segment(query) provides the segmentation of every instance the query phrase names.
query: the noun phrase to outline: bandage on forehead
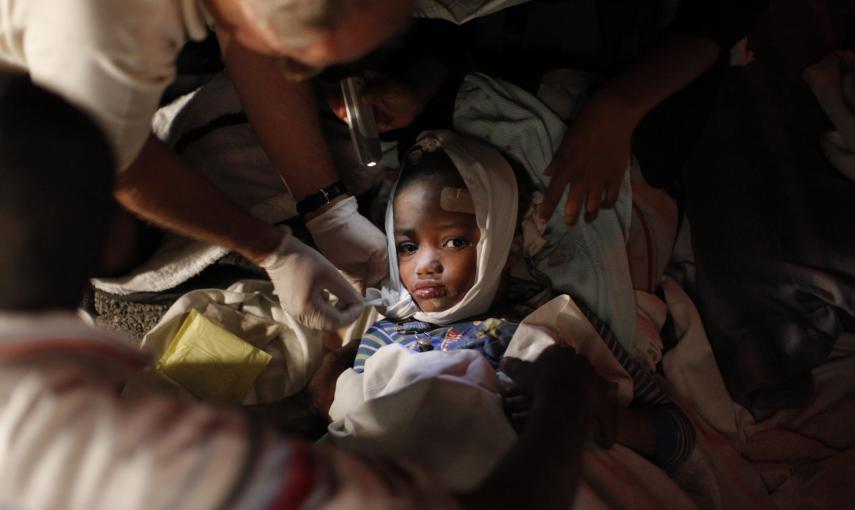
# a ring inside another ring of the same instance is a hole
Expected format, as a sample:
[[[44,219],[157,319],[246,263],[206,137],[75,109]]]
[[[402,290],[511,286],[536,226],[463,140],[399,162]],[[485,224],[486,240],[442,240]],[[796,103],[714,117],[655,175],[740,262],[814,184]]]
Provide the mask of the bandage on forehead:
[[[469,190],[465,188],[445,187],[441,190],[440,201],[440,206],[444,211],[458,213],[475,214],[475,207]]]

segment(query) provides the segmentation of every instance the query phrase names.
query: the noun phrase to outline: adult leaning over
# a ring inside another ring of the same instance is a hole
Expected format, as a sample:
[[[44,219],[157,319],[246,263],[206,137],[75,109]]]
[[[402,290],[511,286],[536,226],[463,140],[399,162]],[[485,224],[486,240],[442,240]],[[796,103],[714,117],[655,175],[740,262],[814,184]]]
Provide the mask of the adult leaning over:
[[[378,282],[386,272],[385,238],[348,203],[332,209],[339,202],[352,199],[343,194],[310,212],[315,216],[334,214],[336,227],[313,235],[331,261],[278,227],[266,224],[230,201],[223,193],[151,134],[151,120],[163,92],[175,76],[175,58],[186,41],[204,39],[210,26],[216,28],[226,66],[261,143],[297,201],[320,204],[338,181],[319,127],[312,89],[287,75],[354,59],[369,51],[404,25],[411,7],[411,1],[385,0],[62,0],[0,0],[0,64],[27,71],[34,82],[53,90],[95,117],[112,140],[120,166],[115,193],[122,205],[143,218],[184,235],[217,244],[240,253],[266,269],[285,310],[309,327],[334,330],[355,321],[362,308],[360,296],[329,261],[336,264],[358,285]],[[340,299],[335,307],[329,302],[327,291]]]

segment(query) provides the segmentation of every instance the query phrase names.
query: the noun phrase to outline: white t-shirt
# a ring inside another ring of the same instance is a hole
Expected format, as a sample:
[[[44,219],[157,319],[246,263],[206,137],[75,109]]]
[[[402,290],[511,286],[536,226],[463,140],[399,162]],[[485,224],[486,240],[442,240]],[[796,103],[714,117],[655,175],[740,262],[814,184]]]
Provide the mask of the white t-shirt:
[[[93,116],[107,133],[115,148],[120,169],[126,168],[135,159],[151,130],[151,120],[163,91],[175,77],[175,58],[187,39],[200,40],[206,36],[207,15],[198,0],[0,0],[0,68],[15,68],[28,72],[35,83],[54,91]]]

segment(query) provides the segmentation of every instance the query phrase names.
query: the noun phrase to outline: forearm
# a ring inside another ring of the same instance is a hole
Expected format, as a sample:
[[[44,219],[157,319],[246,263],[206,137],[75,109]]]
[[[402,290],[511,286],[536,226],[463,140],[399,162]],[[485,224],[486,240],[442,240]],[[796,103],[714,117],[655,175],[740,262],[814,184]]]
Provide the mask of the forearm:
[[[598,94],[620,103],[627,115],[637,124],[643,117],[660,103],[680,90],[699,77],[713,66],[717,60],[721,51],[717,43],[709,39],[692,36],[672,36],[642,58],[624,73],[607,82]]]
[[[328,148],[321,132],[314,92],[308,82],[294,82],[286,79],[274,58],[258,54],[225,37],[220,37],[223,54],[228,70],[248,117],[263,148],[279,172],[295,199],[299,201],[338,180]]]
[[[118,177],[115,193],[117,200],[126,208],[149,221],[186,236],[219,245],[240,253],[257,263],[274,251],[281,239],[282,231],[276,227],[262,222],[232,202],[208,180],[191,169],[188,164],[160,141],[151,135],[134,163]]]
[[[570,507],[580,480],[582,460],[581,452],[589,431],[588,420],[579,410],[583,407],[569,402],[567,405],[546,407],[535,405],[524,431],[515,445],[484,483],[476,490],[461,497],[465,507],[469,509],[516,508],[561,509]]]

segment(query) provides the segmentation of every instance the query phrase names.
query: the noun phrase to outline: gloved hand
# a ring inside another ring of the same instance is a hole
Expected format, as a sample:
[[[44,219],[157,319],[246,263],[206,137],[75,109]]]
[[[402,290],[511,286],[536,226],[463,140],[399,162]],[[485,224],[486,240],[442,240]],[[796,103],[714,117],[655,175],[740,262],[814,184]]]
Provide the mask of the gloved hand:
[[[341,275],[335,267],[320,254],[297,239],[287,230],[278,248],[260,264],[267,272],[273,282],[275,292],[279,298],[281,307],[303,325],[313,329],[330,331],[340,329],[354,322],[362,312],[363,306],[361,297]],[[330,293],[339,299],[334,306],[329,298]]]
[[[345,273],[350,280],[360,291],[379,282],[386,276],[388,269],[386,238],[383,233],[357,211],[357,202],[355,197],[350,197],[335,204],[329,209],[306,223],[318,249],[337,267]]]

